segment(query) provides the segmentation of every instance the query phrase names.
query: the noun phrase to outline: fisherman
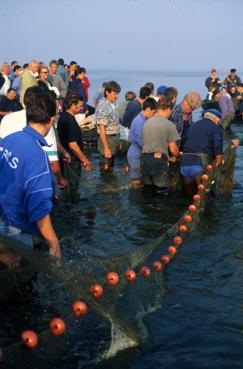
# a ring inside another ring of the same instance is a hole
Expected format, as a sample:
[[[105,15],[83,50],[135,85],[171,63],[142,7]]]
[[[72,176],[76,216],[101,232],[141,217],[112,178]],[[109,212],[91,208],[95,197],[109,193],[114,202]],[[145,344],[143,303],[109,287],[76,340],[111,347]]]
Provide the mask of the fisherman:
[[[127,91],[125,94],[125,100],[123,103],[119,104],[119,120],[121,124],[121,122],[124,116],[127,106],[129,102],[135,100],[136,96],[135,92],[131,91]],[[128,152],[127,151],[130,145],[129,140],[129,129],[120,124],[120,132],[119,130],[120,138],[120,143],[122,147],[122,153]]]
[[[220,125],[221,121],[221,112],[216,109],[209,109],[204,113],[204,117],[189,128],[186,140],[184,145],[183,154],[181,158],[180,168],[180,172],[183,177],[183,182],[189,194],[192,195],[196,192],[196,186],[200,180],[200,176],[203,172],[205,167],[215,159],[217,167],[222,164],[223,156],[223,131]]]
[[[147,87],[142,87],[140,90],[138,99],[134,99],[134,100],[129,102],[127,105],[125,112],[125,113],[121,122],[122,125],[127,128],[130,129],[131,124],[133,120],[142,109],[142,106],[144,102],[150,95],[150,89]]]
[[[220,109],[222,114],[221,118],[221,122],[222,126],[224,129],[228,129],[235,115],[235,111],[234,106],[232,100],[230,96],[226,91],[226,87],[222,87],[221,89],[216,91],[214,95],[214,98],[219,104]]]
[[[169,118],[170,121],[174,123],[177,130],[180,136],[180,147],[183,148],[183,145],[185,141],[187,133],[187,131],[192,123],[192,112],[197,109],[201,106],[202,102],[200,95],[196,92],[191,92],[186,95],[181,103],[175,106],[170,117]]]
[[[126,109],[127,106],[129,102],[134,100],[136,97],[136,93],[132,91],[127,91],[125,94],[125,101],[120,104],[119,105],[119,118],[120,122],[121,122],[125,113]]]
[[[178,91],[175,87],[167,87],[166,91],[165,92],[165,96],[171,100],[173,104],[174,107],[177,101]]]
[[[83,142],[82,133],[77,121],[74,116],[82,111],[83,105],[82,97],[77,94],[71,94],[66,96],[64,100],[63,105],[64,111],[60,113],[57,125],[57,129],[60,141],[65,150],[69,152],[71,156],[71,162],[65,166],[64,176],[69,183],[66,193],[66,199],[74,202],[80,198],[78,193],[79,187],[79,182],[81,174],[81,164],[85,170],[88,171],[92,170],[91,164],[83,152]]]
[[[5,225],[6,232],[9,236],[13,231],[21,237],[22,233],[33,233],[38,230],[46,241],[49,247],[50,254],[56,257],[60,257],[61,253],[58,239],[52,225],[50,214],[52,207],[52,193],[51,174],[49,162],[47,155],[42,147],[47,145],[44,138],[49,131],[54,121],[56,112],[56,101],[51,95],[38,90],[26,106],[27,126],[20,132],[14,133],[3,139],[0,143],[0,216]]]
[[[163,85],[159,86],[157,89],[157,93],[155,99],[156,101],[160,100],[158,99],[165,95],[167,88],[167,86]]]
[[[145,185],[153,186],[156,192],[166,195],[170,192],[170,179],[168,162],[168,158],[172,155],[176,158],[179,158],[180,154],[176,141],[180,139],[180,137],[173,123],[168,120],[173,108],[173,102],[164,96],[158,101],[157,108],[157,114],[145,122],[143,129],[143,139],[141,163],[142,176],[142,180]]]
[[[206,79],[205,84],[206,88],[207,86],[208,91],[212,85],[213,86],[217,88],[221,87],[222,85],[222,81],[217,77],[217,73],[216,69],[212,69],[209,77]]]
[[[228,92],[230,91],[230,87],[233,85],[237,86],[241,84],[241,80],[239,76],[237,74],[237,70],[235,68],[231,68],[233,69],[230,69],[230,73],[225,79],[223,84],[227,86],[227,90]]]
[[[130,171],[130,175],[132,182],[132,186],[140,186],[142,183],[141,162],[142,146],[143,127],[147,119],[151,118],[155,113],[157,108],[157,104],[154,98],[148,98],[144,101],[142,110],[134,119],[131,125],[129,136],[129,138],[131,145],[128,151],[127,156]]]
[[[119,108],[117,102],[118,97],[121,90],[120,85],[114,81],[109,81],[105,86],[104,93],[104,97],[100,101],[97,107],[96,112],[96,122],[98,126],[99,137],[98,142],[98,150],[100,154],[100,166],[106,169],[106,167],[112,169],[114,165],[115,156],[119,151],[121,149],[119,139]]]

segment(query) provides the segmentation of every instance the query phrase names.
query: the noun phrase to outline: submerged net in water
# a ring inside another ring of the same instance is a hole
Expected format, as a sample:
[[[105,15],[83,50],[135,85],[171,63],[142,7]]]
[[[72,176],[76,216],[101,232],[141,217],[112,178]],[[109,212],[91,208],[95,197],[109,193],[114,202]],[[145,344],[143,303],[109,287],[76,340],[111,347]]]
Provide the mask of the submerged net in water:
[[[174,225],[158,238],[121,255],[116,257],[85,260],[63,260],[59,262],[51,262],[48,256],[42,253],[31,253],[25,248],[20,248],[18,243],[2,238],[1,242],[21,254],[26,263],[18,269],[11,272],[5,271],[0,272],[2,291],[7,290],[11,283],[17,285],[22,283],[21,278],[25,281],[36,271],[44,273],[54,280],[59,288],[67,292],[71,302],[77,299],[82,299],[96,314],[107,322],[102,326],[109,341],[105,345],[102,355],[109,356],[115,355],[117,351],[148,341],[149,334],[143,320],[147,315],[157,310],[162,306],[165,289],[162,273],[153,272],[150,278],[144,280],[140,275],[134,282],[128,282],[123,275],[128,268],[133,268],[139,276],[140,267],[144,265],[151,267],[153,261],[159,259],[162,247],[170,245],[172,237],[179,234],[179,226],[185,222],[183,216]],[[224,166],[215,168],[208,172],[208,179],[205,183],[205,190],[200,192],[200,201],[196,201],[196,211],[187,213],[191,215],[193,221],[187,224],[188,232],[193,232],[199,219],[200,214],[204,211],[207,197],[210,191],[227,192],[231,191],[233,184],[233,172],[235,156],[235,149],[229,146],[226,150]],[[104,295],[98,299],[94,299],[90,292],[90,286],[97,283],[101,284],[104,288]],[[120,282],[115,286],[110,286],[106,280],[106,274],[112,271],[120,274]],[[95,325],[97,321],[93,314],[86,317],[89,329],[96,331]],[[48,347],[48,336],[44,331],[43,347]],[[60,316],[67,313],[59,304],[58,308]],[[108,325],[110,330],[107,334]]]

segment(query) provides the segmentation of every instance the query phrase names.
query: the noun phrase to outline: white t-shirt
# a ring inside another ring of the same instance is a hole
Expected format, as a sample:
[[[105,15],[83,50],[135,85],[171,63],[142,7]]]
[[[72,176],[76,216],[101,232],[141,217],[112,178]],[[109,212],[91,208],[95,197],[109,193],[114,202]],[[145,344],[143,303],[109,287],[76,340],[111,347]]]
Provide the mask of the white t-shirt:
[[[23,110],[16,112],[11,113],[5,116],[4,117],[1,122],[0,129],[0,138],[3,138],[2,139],[11,134],[22,130],[26,125],[26,111],[24,108]],[[45,138],[46,141],[49,146],[43,146],[43,148],[47,153],[50,161],[58,161],[58,157],[57,146],[55,131],[53,127],[52,126],[46,137]]]

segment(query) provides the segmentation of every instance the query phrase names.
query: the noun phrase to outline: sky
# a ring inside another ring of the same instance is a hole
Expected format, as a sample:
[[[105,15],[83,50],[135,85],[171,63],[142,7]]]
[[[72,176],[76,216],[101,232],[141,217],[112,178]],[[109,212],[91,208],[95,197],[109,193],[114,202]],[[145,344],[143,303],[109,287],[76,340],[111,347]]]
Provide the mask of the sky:
[[[61,57],[68,63],[73,59],[81,65],[94,70],[141,70],[190,71],[208,71],[213,67],[217,67],[227,71],[233,66],[243,73],[243,0],[38,0],[0,0],[1,51],[0,56],[0,62],[17,60],[22,64],[32,59],[36,59],[44,62]]]

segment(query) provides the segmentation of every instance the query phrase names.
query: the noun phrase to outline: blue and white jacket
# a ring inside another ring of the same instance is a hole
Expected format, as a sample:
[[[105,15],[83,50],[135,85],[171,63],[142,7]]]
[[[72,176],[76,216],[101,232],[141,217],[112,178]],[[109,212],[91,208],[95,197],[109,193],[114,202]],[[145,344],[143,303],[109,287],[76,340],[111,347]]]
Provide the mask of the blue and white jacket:
[[[23,130],[12,134],[0,141],[0,216],[7,225],[13,226],[27,233],[34,233],[37,229],[36,222],[49,214],[52,208],[52,196],[51,171],[48,156],[41,146],[47,146],[45,139],[34,129],[27,125]]]

